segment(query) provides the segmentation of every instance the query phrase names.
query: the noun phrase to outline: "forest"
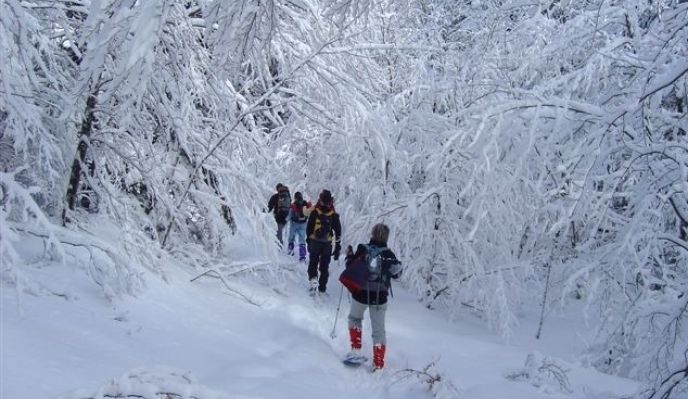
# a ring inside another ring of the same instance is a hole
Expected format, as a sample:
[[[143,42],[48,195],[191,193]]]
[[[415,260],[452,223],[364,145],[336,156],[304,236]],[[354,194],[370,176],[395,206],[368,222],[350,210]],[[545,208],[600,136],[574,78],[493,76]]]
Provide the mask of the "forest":
[[[679,398],[688,392],[688,0],[145,0],[1,0],[0,11],[0,285],[29,296],[32,283],[18,248],[26,237],[41,238],[44,258],[64,259],[66,247],[81,247],[94,254],[89,274],[108,299],[145,290],[140,270],[163,274],[170,258],[202,270],[224,264],[223,245],[241,231],[262,246],[266,260],[253,271],[268,274],[279,251],[266,202],[279,181],[314,198],[323,187],[332,191],[342,220],[345,243],[365,239],[373,224],[388,223],[405,268],[403,280],[425,307],[452,314],[469,309],[507,341],[524,308],[543,312],[537,334],[548,334],[547,312],[576,303],[594,324],[596,339],[583,357],[599,371],[640,381],[645,385],[637,399]],[[94,231],[102,217],[122,229],[120,239],[103,245],[94,232],[92,241],[74,241],[69,231]]]

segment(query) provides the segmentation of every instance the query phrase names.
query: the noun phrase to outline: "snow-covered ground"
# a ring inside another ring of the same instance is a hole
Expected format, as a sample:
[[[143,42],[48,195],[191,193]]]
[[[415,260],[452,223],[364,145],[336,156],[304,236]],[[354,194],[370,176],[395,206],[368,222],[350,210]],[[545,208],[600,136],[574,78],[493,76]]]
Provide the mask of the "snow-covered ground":
[[[313,299],[305,293],[305,265],[292,262],[283,256],[281,270],[268,285],[257,274],[227,278],[231,291],[217,278],[206,276],[190,281],[201,272],[172,265],[165,271],[166,281],[152,273],[145,275],[146,287],[137,297],[126,296],[109,302],[83,269],[70,264],[35,262],[22,269],[23,274],[42,286],[40,295],[18,294],[15,288],[3,282],[1,287],[0,338],[0,399],[66,398],[102,398],[107,393],[149,398],[166,397],[157,394],[167,392],[200,399],[221,398],[307,399],[312,398],[485,398],[609,398],[630,394],[638,387],[635,382],[599,373],[576,362],[575,355],[583,346],[588,327],[569,318],[552,316],[546,322],[542,340],[534,340],[535,322],[522,322],[508,345],[472,316],[448,322],[441,312],[428,310],[399,284],[395,285],[387,316],[388,340],[387,367],[383,373],[370,373],[365,367],[353,370],[342,365],[340,359],[347,350],[346,318],[349,300],[345,293],[335,328],[336,336],[331,338],[340,291],[336,278],[343,265],[334,263],[328,296]],[[364,351],[371,351],[369,320],[364,321]],[[530,353],[532,362],[525,366]]]

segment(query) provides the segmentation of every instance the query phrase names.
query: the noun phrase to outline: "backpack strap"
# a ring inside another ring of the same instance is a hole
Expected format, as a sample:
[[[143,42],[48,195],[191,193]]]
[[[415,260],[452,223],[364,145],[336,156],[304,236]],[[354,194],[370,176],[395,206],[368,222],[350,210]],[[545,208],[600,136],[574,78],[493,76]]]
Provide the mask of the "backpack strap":
[[[377,250],[376,256],[378,256],[383,252],[389,249],[388,247],[378,247],[371,244],[366,244],[366,249],[369,255],[371,253],[370,248],[375,247]]]

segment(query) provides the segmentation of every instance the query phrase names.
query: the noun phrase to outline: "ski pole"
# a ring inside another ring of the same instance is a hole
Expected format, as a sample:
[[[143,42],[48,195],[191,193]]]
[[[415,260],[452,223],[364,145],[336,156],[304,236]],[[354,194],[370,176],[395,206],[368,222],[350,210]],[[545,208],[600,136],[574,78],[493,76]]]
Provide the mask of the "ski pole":
[[[336,311],[335,318],[332,331],[331,332],[330,336],[333,340],[336,336],[336,326],[338,319],[338,315],[340,310],[342,298],[343,296],[343,288],[344,288],[343,284],[339,284],[341,286],[339,299]]]

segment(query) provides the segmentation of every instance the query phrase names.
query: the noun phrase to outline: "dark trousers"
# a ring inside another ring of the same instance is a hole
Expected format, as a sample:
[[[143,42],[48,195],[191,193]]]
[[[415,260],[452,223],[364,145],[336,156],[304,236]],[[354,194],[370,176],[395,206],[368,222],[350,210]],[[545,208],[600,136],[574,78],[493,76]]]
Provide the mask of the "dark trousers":
[[[284,228],[286,225],[286,223],[279,223],[278,221],[278,226],[276,235],[279,243],[280,247],[281,248],[283,244],[283,234]]]
[[[323,242],[311,241],[307,248],[310,255],[308,269],[308,278],[311,280],[318,278],[319,291],[323,292],[325,291],[329,276],[329,267],[332,251],[332,242]],[[318,271],[320,272],[318,277]]]

